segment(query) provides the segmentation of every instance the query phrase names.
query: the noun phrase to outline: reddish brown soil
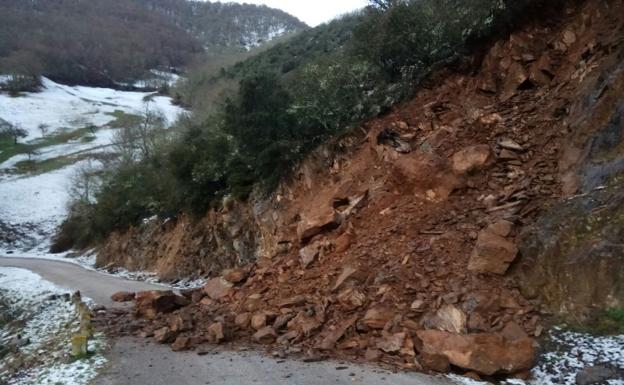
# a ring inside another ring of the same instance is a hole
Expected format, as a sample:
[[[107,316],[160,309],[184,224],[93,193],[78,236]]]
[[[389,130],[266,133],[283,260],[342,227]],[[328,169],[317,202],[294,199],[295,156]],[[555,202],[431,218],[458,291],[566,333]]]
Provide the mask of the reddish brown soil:
[[[263,312],[270,322],[283,315],[305,315],[314,326],[309,333],[293,333],[291,340],[271,344],[273,349],[357,360],[368,359],[404,368],[423,369],[417,331],[441,326],[434,314],[445,305],[453,305],[467,316],[466,332],[499,332],[515,322],[530,336],[541,335],[539,304],[523,298],[512,279],[503,275],[475,273],[466,269],[480,231],[503,218],[515,225],[509,238],[513,242],[550,204],[575,189],[562,189],[560,162],[569,131],[569,114],[573,104],[585,95],[584,84],[622,42],[622,1],[610,2],[610,10],[600,1],[588,1],[581,9],[571,10],[550,26],[530,27],[496,43],[485,57],[482,65],[474,74],[438,73],[411,101],[362,126],[365,136],[352,135],[344,141],[360,141],[356,150],[337,156],[333,165],[323,172],[303,177],[280,199],[283,217],[293,218],[290,225],[280,229],[281,237],[293,245],[287,253],[259,260],[242,283],[234,286],[227,296],[215,301],[196,293],[194,304],[181,311],[190,313],[196,322],[193,329],[180,334],[193,337],[190,346],[214,340],[207,328],[217,321],[225,325],[227,340],[252,341],[255,329],[234,326],[236,315]],[[341,223],[324,227],[319,235],[301,241],[302,220],[345,208],[353,197],[365,197]],[[452,167],[452,155],[473,145],[488,145],[492,153],[488,162],[469,172],[459,172]],[[401,154],[391,145],[378,143],[378,135],[387,129],[413,150]],[[321,252],[306,268],[300,264],[299,248],[317,243]],[[407,336],[400,352],[385,353],[380,347],[395,334],[404,332]],[[371,327],[365,315],[372,308],[383,312],[380,328]],[[148,332],[170,324],[167,315],[143,326]],[[342,286],[335,288],[339,276],[348,266],[357,271]],[[504,151],[511,143],[522,148],[514,151]],[[281,336],[293,326],[277,332]]]

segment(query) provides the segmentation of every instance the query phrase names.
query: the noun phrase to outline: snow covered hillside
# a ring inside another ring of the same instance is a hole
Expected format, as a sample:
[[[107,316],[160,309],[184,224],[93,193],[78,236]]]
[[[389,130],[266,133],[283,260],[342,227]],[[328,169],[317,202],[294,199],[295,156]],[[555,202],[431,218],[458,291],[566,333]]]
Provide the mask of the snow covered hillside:
[[[23,129],[25,137],[20,138],[17,145],[11,141],[0,142],[0,255],[46,257],[52,235],[65,216],[69,197],[68,184],[78,168],[86,162],[97,162],[97,156],[109,152],[117,130],[146,111],[160,111],[170,125],[183,110],[171,104],[170,98],[139,92],[127,92],[110,89],[78,86],[72,87],[59,84],[43,78],[43,92],[29,93],[16,98],[0,93],[0,123]]]

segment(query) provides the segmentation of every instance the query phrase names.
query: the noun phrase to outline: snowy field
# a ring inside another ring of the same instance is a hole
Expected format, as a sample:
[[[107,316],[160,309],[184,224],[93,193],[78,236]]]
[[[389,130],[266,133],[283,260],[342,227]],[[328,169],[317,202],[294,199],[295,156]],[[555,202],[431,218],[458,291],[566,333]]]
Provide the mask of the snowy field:
[[[111,148],[116,130],[106,126],[120,113],[140,115],[146,110],[146,99],[151,99],[148,103],[150,111],[161,111],[169,124],[174,122],[183,110],[171,104],[170,98],[139,92],[125,92],[111,89],[61,85],[44,78],[42,91],[38,93],[29,93],[19,97],[12,97],[0,93],[0,119],[24,129],[29,135],[20,142],[33,143],[42,140],[41,125],[46,125],[49,135],[80,129],[90,126],[94,127],[85,141],[80,139],[39,148],[35,154],[18,154],[0,163],[0,232],[11,233],[11,237],[0,238],[0,254],[18,257],[63,258],[65,255],[50,255],[48,251],[53,234],[66,215],[69,198],[69,184],[77,169],[86,162],[85,155],[106,152]],[[48,172],[35,175],[12,173],[18,163],[28,160],[39,162],[63,158],[69,165]]]
[[[0,310],[0,315],[10,315],[8,324],[0,324],[0,344],[5,346],[19,334],[21,338],[30,342],[0,359],[0,380],[9,385],[54,385],[58,384],[69,385],[81,385],[89,383],[107,362],[102,354],[106,346],[104,336],[96,334],[90,343],[89,348],[94,354],[84,359],[76,360],[70,358],[70,335],[76,331],[78,325],[75,307],[67,298],[68,292],[44,280],[39,276],[26,270],[11,268],[0,268],[0,299],[4,305]],[[17,366],[18,370],[10,369]]]
[[[43,77],[43,91],[36,93],[29,93],[21,97],[11,97],[6,94],[0,94],[0,118],[27,131],[29,136],[24,141],[36,139],[41,136],[39,125],[46,124],[51,132],[73,127],[80,128],[91,124],[101,128],[114,119],[110,114],[118,110],[128,113],[139,114],[144,111],[144,99],[150,93],[118,91],[113,89],[78,86],[72,87],[59,84]],[[161,112],[172,122],[181,111],[178,107],[171,105],[169,97],[155,96],[152,105]]]

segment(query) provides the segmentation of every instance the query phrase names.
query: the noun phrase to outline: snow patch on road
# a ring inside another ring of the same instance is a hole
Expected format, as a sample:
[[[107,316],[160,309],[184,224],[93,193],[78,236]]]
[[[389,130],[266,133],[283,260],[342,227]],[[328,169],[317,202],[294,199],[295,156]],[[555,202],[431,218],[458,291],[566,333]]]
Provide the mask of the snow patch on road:
[[[44,280],[38,275],[27,270],[15,268],[0,268],[0,297],[8,305],[10,313],[17,318],[0,328],[0,343],[5,346],[18,332],[23,339],[29,339],[29,344],[19,349],[17,353],[11,353],[0,360],[0,377],[10,385],[45,384],[81,385],[89,383],[107,362],[102,353],[105,346],[104,336],[97,334],[90,344],[90,348],[95,354],[83,360],[72,360],[69,356],[69,339],[77,325],[74,305],[68,299],[68,292],[49,282]],[[25,366],[16,372],[8,369],[20,361]]]

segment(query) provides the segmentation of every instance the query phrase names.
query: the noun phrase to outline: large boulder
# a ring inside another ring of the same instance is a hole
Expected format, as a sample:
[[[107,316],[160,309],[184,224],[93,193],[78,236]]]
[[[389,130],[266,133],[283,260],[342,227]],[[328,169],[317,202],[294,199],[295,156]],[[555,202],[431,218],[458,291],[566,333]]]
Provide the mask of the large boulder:
[[[478,237],[477,242],[469,262],[468,270],[479,273],[489,273],[503,275],[506,273],[510,265],[516,258],[518,254],[518,249],[516,245],[502,236],[494,232],[491,227],[480,233]]]
[[[137,316],[152,319],[157,318],[159,314],[164,314],[169,313],[186,306],[190,304],[190,301],[185,297],[178,295],[171,291],[147,291],[147,292],[138,292],[135,297],[136,302],[135,307],[135,312]]]
[[[422,342],[422,352],[431,355],[442,355],[448,358],[451,364],[464,369],[474,371],[487,376],[498,374],[512,374],[531,369],[535,357],[534,340],[530,338],[509,341],[500,334],[493,333],[471,334],[458,334],[435,330],[427,330],[416,333]]]
[[[257,331],[253,336],[254,341],[255,341],[262,344],[269,344],[274,342],[277,338],[277,334],[273,328],[269,326],[267,326]]]

